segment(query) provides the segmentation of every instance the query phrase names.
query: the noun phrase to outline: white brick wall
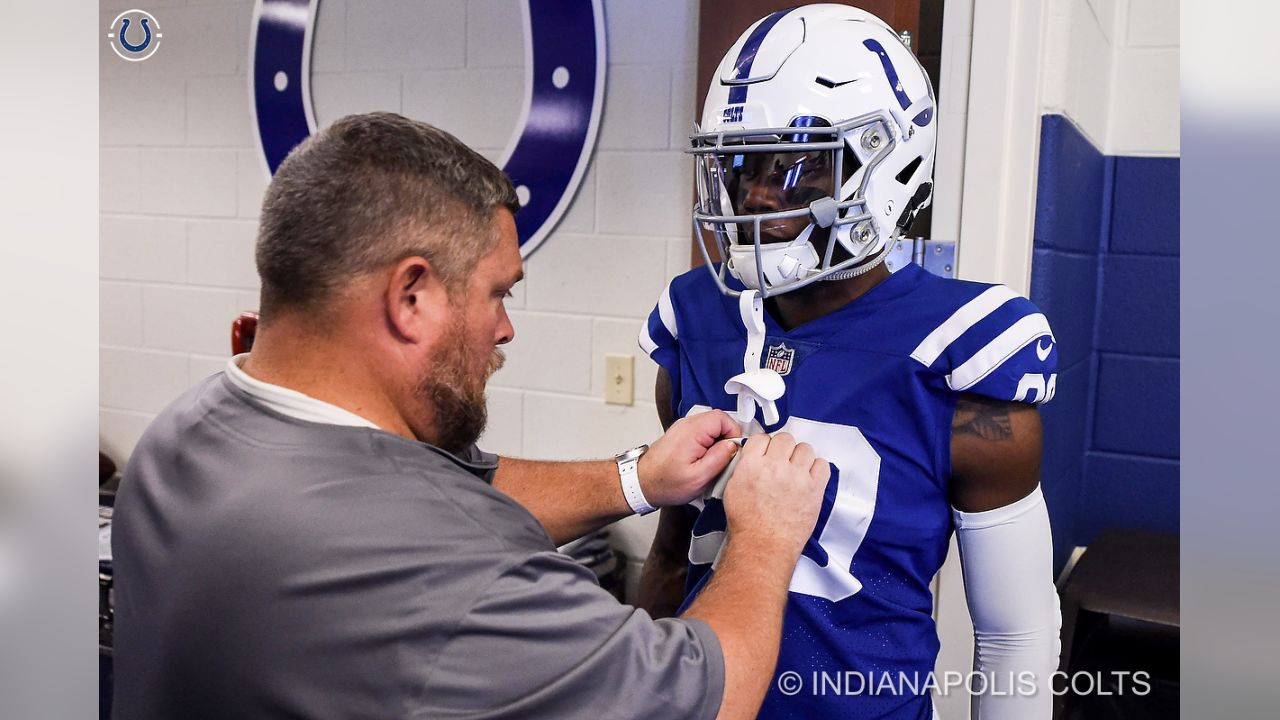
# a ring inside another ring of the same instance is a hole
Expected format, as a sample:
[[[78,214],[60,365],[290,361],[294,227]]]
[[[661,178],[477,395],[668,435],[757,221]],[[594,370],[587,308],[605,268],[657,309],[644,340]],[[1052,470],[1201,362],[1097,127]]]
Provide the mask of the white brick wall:
[[[1046,59],[1042,105],[1046,111],[1067,114],[1104,153],[1118,155],[1179,155],[1180,149],[1179,6],[1175,0],[1051,0],[1046,39]]]
[[[465,66],[467,54],[466,3],[455,0],[366,0],[357,6],[350,5],[345,18],[346,35],[345,64],[348,70],[399,70],[437,68],[460,68]]]
[[[505,348],[508,358],[506,365],[492,379],[495,386],[582,395],[590,391],[592,324],[590,317],[511,310],[510,315],[516,334],[514,341]]]
[[[100,221],[100,276],[105,279],[169,282],[184,280],[186,263],[185,223],[181,220],[119,215],[103,216]]]
[[[115,282],[103,279],[100,283],[99,292],[100,301],[99,308],[100,313],[99,332],[100,342],[105,346],[138,347],[142,345],[142,288],[141,284]]]
[[[186,96],[186,145],[193,146],[248,147],[253,143],[246,78],[239,75],[234,76],[194,77],[187,81]]]
[[[145,213],[161,215],[196,216],[235,216],[237,209],[236,170],[237,157],[233,149],[144,148],[140,150],[139,197],[139,209]]]
[[[637,322],[648,314],[666,282],[666,244],[662,238],[597,234],[591,235],[561,232],[539,249],[528,264],[526,286],[528,309],[577,314],[589,307],[595,315],[635,318]],[[644,232],[647,228],[633,217],[632,222],[636,233]]]
[[[194,284],[255,290],[260,286],[254,261],[254,245],[256,237],[257,223],[251,220],[190,220],[187,225],[187,281]]]
[[[613,68],[608,77],[608,92],[604,109],[604,118],[597,146],[599,150],[651,150],[666,149],[669,144],[671,106],[669,101],[671,86],[671,74],[667,68],[641,65],[623,65]]]
[[[108,213],[136,211],[139,205],[139,148],[117,148],[103,147],[100,151],[99,163],[100,181],[100,209],[104,216]]]
[[[473,148],[487,150],[502,150],[519,117],[524,80],[522,67],[506,68],[474,68],[412,72],[404,74],[402,96],[402,112],[408,116],[448,129],[461,140]],[[477,97],[479,88],[492,95],[488,98]]]
[[[150,3],[166,35],[160,52],[144,63],[124,63],[102,44],[101,64],[101,443],[114,458],[124,461],[153,415],[184,389],[221,368],[229,351],[229,324],[239,311],[256,308],[258,284],[252,254],[261,199],[267,183],[254,147],[246,77],[251,1]],[[681,151],[693,117],[697,5],[693,0],[605,0],[610,63],[604,116],[593,163],[560,227],[527,262],[527,277],[509,304],[517,330],[507,367],[495,377],[490,394],[490,426],[482,443],[493,451],[543,458],[601,457],[655,437],[659,430],[651,394],[655,368],[635,348],[634,335],[668,278],[687,267],[691,164]],[[322,0],[314,36],[312,91],[316,121],[322,125],[351,112],[390,110],[438,124],[496,160],[508,145],[522,102],[524,49],[518,0]],[[604,353],[636,353],[637,403],[630,407],[607,406],[602,399]],[[625,524],[618,542],[634,556],[642,556],[652,535],[652,521]],[[133,4],[106,0],[101,9],[103,24]]]

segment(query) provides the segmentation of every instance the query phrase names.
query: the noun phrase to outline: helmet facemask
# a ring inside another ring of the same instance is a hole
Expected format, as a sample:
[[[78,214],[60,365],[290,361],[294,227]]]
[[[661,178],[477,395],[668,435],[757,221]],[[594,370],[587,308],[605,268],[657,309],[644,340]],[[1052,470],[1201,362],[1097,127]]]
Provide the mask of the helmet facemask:
[[[800,117],[787,128],[727,129],[695,134],[690,152],[695,158],[698,201],[692,217],[703,255],[710,266],[709,242],[715,242],[724,261],[716,277],[724,293],[737,294],[723,283],[727,272],[765,297],[794,290],[820,280],[844,278],[870,268],[886,247],[877,218],[867,211],[866,192],[869,178],[897,144],[888,113],[878,112],[846,120],[833,126],[820,118]]]

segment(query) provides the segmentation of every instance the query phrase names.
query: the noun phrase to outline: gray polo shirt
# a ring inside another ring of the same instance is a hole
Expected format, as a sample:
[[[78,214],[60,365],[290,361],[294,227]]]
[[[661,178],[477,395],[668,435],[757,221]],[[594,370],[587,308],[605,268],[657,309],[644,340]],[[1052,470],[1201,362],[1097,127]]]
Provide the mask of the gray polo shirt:
[[[523,507],[490,485],[497,459],[472,447],[464,458],[376,429],[306,422],[267,409],[219,373],[170,405],[146,431],[129,462],[116,501],[113,536],[115,587],[115,718],[555,718],[559,719],[714,718],[723,692],[723,659],[714,632],[697,620],[652,620],[645,612],[620,604],[598,586],[592,573],[557,552],[543,528]]]

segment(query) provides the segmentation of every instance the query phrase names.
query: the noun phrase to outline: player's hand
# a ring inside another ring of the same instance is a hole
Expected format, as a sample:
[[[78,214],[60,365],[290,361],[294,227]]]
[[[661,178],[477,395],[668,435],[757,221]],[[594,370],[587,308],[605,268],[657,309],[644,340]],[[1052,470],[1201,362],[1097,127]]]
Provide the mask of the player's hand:
[[[799,553],[815,528],[826,486],[830,476],[830,464],[816,457],[814,449],[806,443],[797,443],[788,432],[773,435],[759,434],[751,436],[743,447],[725,491],[723,500],[730,538],[755,538],[780,551]]]
[[[741,435],[741,427],[721,410],[712,410],[677,420],[649,449],[640,459],[637,469],[642,490],[647,500],[655,507],[682,505],[701,495],[727,465],[739,448],[737,442],[728,438],[735,438]]]

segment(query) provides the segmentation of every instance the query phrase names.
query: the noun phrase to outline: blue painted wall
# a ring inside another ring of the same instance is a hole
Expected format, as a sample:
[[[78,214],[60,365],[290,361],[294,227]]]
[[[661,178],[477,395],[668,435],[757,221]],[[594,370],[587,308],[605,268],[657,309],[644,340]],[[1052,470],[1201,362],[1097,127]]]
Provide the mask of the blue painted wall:
[[[1099,531],[1116,526],[1177,533],[1179,512],[1179,403],[1179,159],[1102,155],[1065,116],[1045,115],[1042,125],[1031,295],[1049,319],[1059,343],[1060,367],[1056,397],[1043,410],[1046,442],[1041,477],[1054,529],[1056,565],[1060,568],[1074,546],[1088,544]]]

